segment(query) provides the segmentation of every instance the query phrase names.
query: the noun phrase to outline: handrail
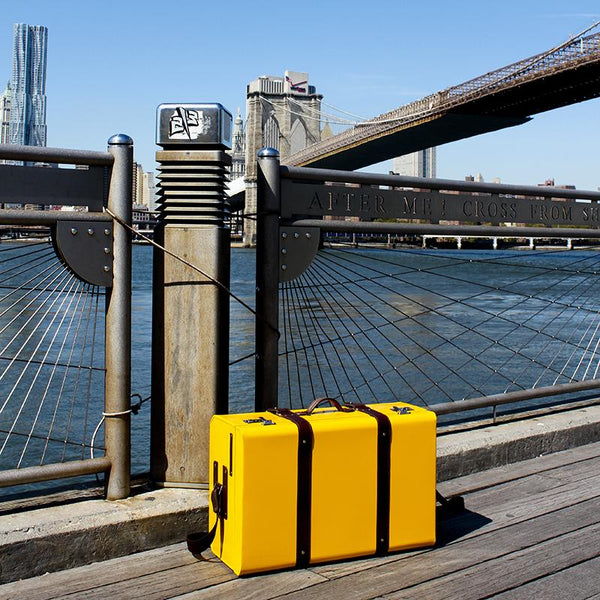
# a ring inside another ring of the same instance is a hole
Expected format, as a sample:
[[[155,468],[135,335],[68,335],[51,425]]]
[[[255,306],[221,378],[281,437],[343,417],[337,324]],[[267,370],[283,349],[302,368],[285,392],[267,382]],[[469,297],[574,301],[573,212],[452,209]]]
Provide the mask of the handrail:
[[[396,187],[400,188],[404,187],[433,190],[449,190],[469,192],[478,192],[505,195],[518,195],[539,197],[600,200],[600,192],[587,190],[565,189],[548,186],[530,186],[510,184],[502,184],[431,178],[424,178],[370,173],[302,167],[294,167],[282,165],[280,173],[281,178],[303,181],[337,182]]]
[[[46,162],[64,164],[99,166],[111,166],[114,161],[113,156],[107,152],[79,150],[8,144],[0,144],[0,159],[7,160],[13,160],[35,162]]]
[[[60,211],[56,210],[48,211],[8,209],[2,209],[0,212],[0,225],[21,225],[44,226],[50,226],[55,224],[60,221],[69,221],[73,220],[95,222],[112,222],[111,217],[105,213],[93,212],[71,211]]]
[[[105,183],[108,185],[108,208],[120,218],[116,220],[101,210],[105,192],[102,177],[93,179],[89,198],[100,198],[100,202],[86,204],[90,211],[28,210],[0,210],[0,225],[52,226],[62,221],[93,222],[114,223],[104,231],[107,236],[112,232],[112,245],[108,246],[108,236],[104,252],[112,257],[112,266],[104,266],[105,271],[112,272],[112,285],[106,295],[105,336],[105,393],[102,417],[105,424],[105,436],[106,457],[87,459],[0,471],[0,487],[96,473],[108,472],[106,498],[113,500],[128,497],[130,490],[130,417],[131,325],[131,237],[129,232],[119,221],[131,224],[132,190],[133,141],[127,136],[120,134],[109,138],[109,152],[102,152],[0,144],[0,160],[83,165],[94,167],[110,167],[110,175]],[[34,204],[38,197],[42,199],[46,190],[35,180],[28,190]],[[40,167],[3,167],[2,172],[7,176],[22,169],[24,173],[46,171]],[[77,175],[76,170],[62,169],[63,179]],[[16,193],[28,179],[28,175],[16,182]],[[91,227],[87,232],[91,237],[94,231]]]

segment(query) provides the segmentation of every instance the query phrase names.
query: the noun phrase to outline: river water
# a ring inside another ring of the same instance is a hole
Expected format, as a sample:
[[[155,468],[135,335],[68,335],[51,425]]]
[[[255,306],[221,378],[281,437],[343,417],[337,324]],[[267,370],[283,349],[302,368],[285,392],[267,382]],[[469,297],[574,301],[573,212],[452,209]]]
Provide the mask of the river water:
[[[445,401],[444,392],[456,399],[504,391],[505,381],[495,382],[496,364],[527,385],[547,385],[541,375],[553,377],[559,372],[559,360],[582,370],[573,379],[591,378],[598,371],[597,355],[600,312],[595,290],[600,268],[596,268],[600,255],[597,251],[568,252],[407,250],[360,249],[344,251],[333,250],[316,260],[315,278],[329,269],[344,284],[339,306],[349,315],[354,312],[354,324],[368,330],[379,319],[381,334],[347,333],[353,341],[333,342],[297,354],[298,388],[303,403],[321,394],[315,365],[328,362],[331,373],[319,373],[323,384],[343,386],[342,369],[352,391],[346,399],[353,400],[352,393],[361,387],[347,367],[362,361],[367,377],[370,366],[365,360],[364,347],[371,347],[370,353],[379,357],[395,344],[409,359],[402,368],[403,379],[394,371],[387,377],[376,376],[364,387],[373,398],[384,399],[398,389],[398,396],[410,402],[412,392],[421,391],[427,402]],[[149,398],[151,389],[152,269],[153,248],[136,244],[133,251],[132,339],[132,391],[139,398]],[[254,317],[246,308],[231,300],[230,361],[237,363],[230,370],[229,409],[233,412],[252,412],[254,399]],[[308,285],[290,293],[298,293],[298,309],[314,320],[307,327],[321,334],[350,327],[344,315],[334,320],[328,294]],[[231,268],[231,290],[250,305],[254,306],[255,252],[249,249],[233,248]],[[132,418],[132,473],[146,472],[149,467],[150,400]],[[477,368],[473,390],[464,387],[463,371],[473,362]],[[450,365],[448,373],[439,373],[441,386],[432,385],[428,375]],[[280,393],[284,406],[295,390],[282,385]],[[386,306],[397,312],[394,321],[382,321]],[[360,288],[362,305],[345,302]],[[507,352],[513,347],[520,348],[512,358]],[[504,341],[497,346],[490,342],[493,337]],[[382,269],[375,277],[367,269]],[[383,290],[381,281],[389,281],[390,286]],[[302,389],[311,378],[312,389]],[[363,283],[347,283],[356,278]],[[572,349],[583,348],[579,355]],[[517,324],[524,317],[524,326]]]
[[[308,279],[289,294],[297,294],[296,311],[307,315],[303,327],[312,331],[313,339],[299,339],[308,351],[294,353],[295,364],[280,362],[280,403],[298,407],[298,395],[305,406],[312,398],[338,392],[347,400],[367,402],[371,398],[433,403],[590,378],[598,372],[599,304],[595,287],[598,284],[600,252],[582,249],[573,252],[556,250],[398,250],[393,252],[385,249],[327,250],[314,264],[322,284],[329,275],[329,288]],[[135,246],[133,276],[133,365],[132,390],[146,397],[150,392],[150,349],[151,344],[151,247]],[[252,354],[254,349],[254,317],[234,300],[231,303],[230,362]],[[236,364],[230,370],[229,410],[233,412],[253,411],[254,393],[252,357]],[[255,251],[232,248],[231,290],[249,304],[254,305]],[[147,466],[149,405],[133,418],[134,466],[143,470]],[[332,280],[341,283],[335,307],[330,301],[334,292],[322,292],[330,288]],[[292,378],[296,372],[296,387],[288,387],[284,381],[286,368]],[[388,374],[370,361],[372,356],[381,363],[389,359]],[[325,344],[314,343],[315,339],[329,336],[333,341]],[[354,367],[364,371],[361,384]]]

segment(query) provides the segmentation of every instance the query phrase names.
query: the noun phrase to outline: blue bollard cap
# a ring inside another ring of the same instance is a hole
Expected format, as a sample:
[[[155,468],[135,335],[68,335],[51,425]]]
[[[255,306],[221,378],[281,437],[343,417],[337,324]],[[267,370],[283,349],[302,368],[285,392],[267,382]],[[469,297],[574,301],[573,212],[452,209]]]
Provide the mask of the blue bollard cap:
[[[119,133],[112,136],[108,139],[108,145],[133,145],[133,139],[129,136],[123,133]]]
[[[258,155],[259,158],[279,158],[280,154],[278,150],[271,147],[263,147],[263,148],[259,150]]]

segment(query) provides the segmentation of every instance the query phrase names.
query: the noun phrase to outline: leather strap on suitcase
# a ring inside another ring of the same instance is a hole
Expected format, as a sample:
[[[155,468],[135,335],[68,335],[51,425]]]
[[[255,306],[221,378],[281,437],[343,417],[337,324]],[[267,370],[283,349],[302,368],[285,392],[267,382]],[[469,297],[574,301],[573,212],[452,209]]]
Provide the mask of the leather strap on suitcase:
[[[268,411],[294,422],[298,429],[298,441],[297,500],[297,518],[296,531],[297,535],[296,554],[296,566],[300,568],[307,568],[310,562],[311,534],[312,472],[312,456],[314,441],[312,427],[309,422],[297,413],[285,408],[275,408]],[[309,414],[317,406],[314,402],[305,414]]]
[[[316,408],[325,403],[342,412],[360,411],[376,419],[378,432],[377,461],[377,505],[376,528],[376,555],[382,555],[388,552],[389,548],[390,484],[391,444],[392,431],[390,420],[386,415],[361,404],[341,404],[334,399],[326,397],[317,399],[303,412],[294,412],[288,409],[270,409],[272,413],[290,420],[296,424],[299,430],[297,528],[297,566],[303,568],[308,567],[310,560],[311,493],[312,447],[314,441],[310,422],[302,417],[312,415]]]
[[[390,420],[386,415],[373,409],[366,405],[349,403],[345,405],[364,413],[376,419],[378,432],[377,461],[377,490],[376,555],[385,555],[389,550],[390,504],[391,443],[392,439],[392,429]]]
[[[192,554],[197,555],[208,549],[214,540],[219,524],[224,528],[224,521],[227,517],[227,469],[223,466],[223,483],[218,483],[218,464],[216,461],[213,466],[213,489],[211,492],[211,502],[213,510],[217,517],[214,525],[210,531],[206,532],[196,532],[188,534],[186,538],[188,549]]]

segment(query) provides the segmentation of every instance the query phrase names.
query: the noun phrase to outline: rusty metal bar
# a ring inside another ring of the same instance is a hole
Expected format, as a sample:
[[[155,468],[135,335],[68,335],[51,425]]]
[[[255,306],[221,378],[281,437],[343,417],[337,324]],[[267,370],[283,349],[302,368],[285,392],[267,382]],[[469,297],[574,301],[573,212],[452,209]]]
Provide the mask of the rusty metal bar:
[[[511,227],[467,225],[448,225],[405,223],[367,222],[332,220],[308,219],[300,219],[293,222],[292,226],[303,227],[315,227],[324,231],[337,232],[382,234],[389,233],[424,235],[475,237],[481,236],[511,238],[582,238],[586,239],[600,238],[600,229],[572,228],[524,227]]]
[[[105,437],[106,453],[112,465],[108,479],[107,498],[113,500],[128,497],[130,489],[130,422],[131,416],[130,399],[131,349],[131,235],[127,228],[115,221],[114,226],[113,261],[113,288],[107,288],[106,326],[105,424]],[[108,207],[117,218],[130,226],[132,215],[132,190],[133,140],[128,136],[120,134],[109,138],[109,151],[114,157],[108,200]]]
[[[0,189],[0,203],[21,204],[54,205],[67,206],[72,205],[86,207],[92,211],[101,211],[104,204],[105,196],[105,181],[107,168],[103,166],[92,166],[87,169],[59,168],[42,168],[35,166],[0,165],[0,178],[3,183]]]
[[[427,408],[439,415],[466,411],[534,399],[539,398],[554,396],[595,389],[600,389],[600,378],[586,381],[566,384],[560,384],[527,390],[523,390],[463,400],[432,405]]]
[[[81,476],[98,473],[108,472],[111,468],[111,460],[107,457],[51,464],[47,465],[0,471],[0,487],[6,487],[16,485],[35,483],[57,479]]]
[[[111,223],[112,219],[107,214],[96,212],[60,211],[16,210],[11,209],[9,210],[0,210],[0,225],[16,225],[51,226],[55,224],[59,221],[68,221],[72,220],[87,221],[95,221]]]
[[[279,152],[271,148],[263,148],[258,154],[257,240],[256,253],[256,310],[258,316],[256,320],[255,410],[260,412],[278,405],[278,386],[279,300],[278,296],[279,274],[279,219],[281,199],[279,173],[280,173]]]
[[[300,181],[321,182],[336,182],[355,183],[365,185],[377,185],[402,188],[403,187],[423,189],[487,193],[511,196],[519,195],[537,197],[600,200],[600,191],[562,189],[548,186],[528,186],[508,184],[500,184],[431,178],[425,178],[347,171],[301,167],[281,166],[281,178]]]
[[[45,162],[63,164],[86,165],[112,166],[114,158],[110,153],[105,152],[78,150],[7,144],[0,144],[0,159],[33,162]]]

